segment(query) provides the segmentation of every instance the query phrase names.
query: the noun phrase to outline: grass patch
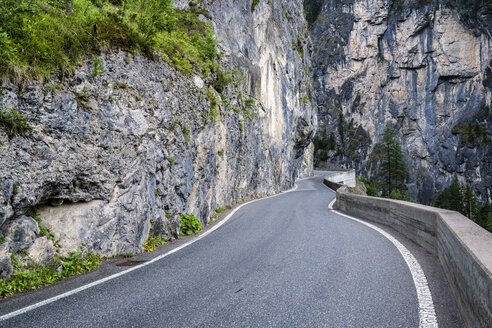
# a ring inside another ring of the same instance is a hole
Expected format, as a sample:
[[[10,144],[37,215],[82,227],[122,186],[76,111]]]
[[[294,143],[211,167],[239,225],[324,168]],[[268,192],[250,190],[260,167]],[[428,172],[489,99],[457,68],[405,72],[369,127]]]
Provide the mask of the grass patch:
[[[210,17],[204,9],[194,8],[184,10],[174,9],[172,0],[73,0],[73,14],[66,14],[65,1],[39,0],[28,1],[10,0],[3,0],[0,9],[0,75],[18,79],[47,77],[56,72],[63,74],[70,73],[85,56],[113,49],[121,49],[151,57],[159,56],[172,65],[187,74],[197,72],[206,75],[217,66],[215,62],[219,55],[211,24],[199,18],[200,15]],[[105,70],[99,61],[95,58],[92,76],[97,76]]]
[[[102,257],[91,252],[87,253],[83,252],[75,252],[64,258],[55,257],[48,265],[44,266],[30,262],[24,266],[22,259],[27,255],[19,254],[12,254],[11,260],[14,267],[14,272],[8,282],[0,278],[0,297],[4,297],[12,295],[16,293],[32,290],[57,281],[70,276],[89,271],[99,266]]]

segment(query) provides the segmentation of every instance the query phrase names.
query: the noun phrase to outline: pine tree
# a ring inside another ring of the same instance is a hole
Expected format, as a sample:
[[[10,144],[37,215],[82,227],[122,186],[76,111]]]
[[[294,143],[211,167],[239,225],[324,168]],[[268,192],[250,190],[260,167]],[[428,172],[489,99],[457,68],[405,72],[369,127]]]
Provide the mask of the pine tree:
[[[440,193],[434,202],[434,206],[451,210],[457,211],[462,213],[464,208],[463,197],[463,186],[458,180],[457,176],[454,176],[451,184]]]
[[[463,188],[463,208],[462,213],[469,218],[475,221],[476,221],[478,212],[477,204],[475,195],[473,191],[473,190],[469,184],[465,184],[467,185]]]
[[[400,143],[394,138],[394,130],[390,127],[389,123],[387,123],[383,132],[381,145],[382,147],[383,155],[381,169],[381,176],[383,177],[384,185],[383,192],[385,196],[390,196],[394,190],[400,193],[404,193],[406,191],[405,182],[408,176],[407,169],[404,160],[404,156],[402,152]]]

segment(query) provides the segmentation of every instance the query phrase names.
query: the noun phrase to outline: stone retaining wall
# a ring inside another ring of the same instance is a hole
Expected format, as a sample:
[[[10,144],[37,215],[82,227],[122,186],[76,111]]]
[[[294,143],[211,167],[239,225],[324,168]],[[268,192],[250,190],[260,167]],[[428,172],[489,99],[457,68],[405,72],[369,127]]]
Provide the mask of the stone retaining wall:
[[[459,213],[427,206],[401,201],[356,195],[338,191],[337,196],[337,208],[345,213],[390,226],[424,248],[438,256],[453,292],[465,323],[469,327],[491,327],[492,321],[492,234]]]

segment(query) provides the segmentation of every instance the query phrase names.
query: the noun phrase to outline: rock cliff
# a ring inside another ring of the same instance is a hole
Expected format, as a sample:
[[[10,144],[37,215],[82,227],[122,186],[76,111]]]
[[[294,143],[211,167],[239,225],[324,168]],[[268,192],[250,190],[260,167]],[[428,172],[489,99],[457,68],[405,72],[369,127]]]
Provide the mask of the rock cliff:
[[[217,209],[250,197],[269,194],[292,187],[296,178],[312,171],[312,147],[308,147],[318,121],[310,105],[307,23],[302,15],[302,3],[295,1],[261,1],[253,6],[250,0],[223,0],[219,1],[203,1],[197,4],[208,11],[223,53],[222,64],[225,71],[234,72],[235,81],[221,90],[212,87],[211,79],[198,76],[185,76],[161,60],[152,60],[122,51],[101,54],[98,58],[99,74],[94,74],[95,59],[89,58],[68,78],[51,80],[44,84],[35,81],[21,88],[7,81],[3,82],[0,91],[0,106],[20,111],[35,129],[27,135],[10,136],[0,128],[0,222],[3,238],[1,262],[6,262],[5,252],[23,249],[42,258],[52,250],[53,242],[40,235],[40,226],[49,230],[61,256],[80,249],[92,249],[103,255],[142,251],[142,245],[150,234],[171,238],[179,236],[179,213],[192,213],[206,225]],[[195,3],[177,1],[176,6],[184,7]],[[37,221],[27,216],[35,209]]]
[[[378,166],[378,159],[371,154],[387,121],[391,122],[406,154],[406,163],[410,169],[409,190],[412,196],[428,204],[442,187],[450,183],[453,175],[471,184],[482,201],[491,201],[492,175],[492,147],[491,74],[490,19],[488,2],[461,1],[387,1],[383,0],[365,1],[350,0],[332,1],[309,0],[304,3],[307,9],[313,47],[312,57],[319,114],[320,130],[317,136],[322,141],[323,149],[318,149],[315,158],[319,166],[347,166],[371,177]]]

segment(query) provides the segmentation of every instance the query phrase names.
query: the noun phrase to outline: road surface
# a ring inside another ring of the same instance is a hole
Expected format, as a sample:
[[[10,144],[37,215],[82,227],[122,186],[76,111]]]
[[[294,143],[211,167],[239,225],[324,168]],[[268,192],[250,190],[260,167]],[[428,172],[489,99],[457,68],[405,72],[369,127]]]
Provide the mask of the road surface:
[[[0,322],[1,327],[248,327],[419,327],[419,306],[416,290],[409,267],[396,247],[380,233],[360,223],[334,213],[327,206],[336,195],[321,183],[322,176],[299,181],[295,191],[251,203],[242,207],[219,228],[203,238],[153,263],[92,287]],[[422,266],[429,282],[440,327],[462,327],[455,304],[436,258],[396,233],[385,228],[412,252]],[[0,301],[0,317],[7,314],[126,269],[114,265],[126,259],[113,259],[94,272],[34,292]],[[147,254],[137,258],[145,260],[173,249],[192,239],[185,239],[159,249],[157,254]]]

